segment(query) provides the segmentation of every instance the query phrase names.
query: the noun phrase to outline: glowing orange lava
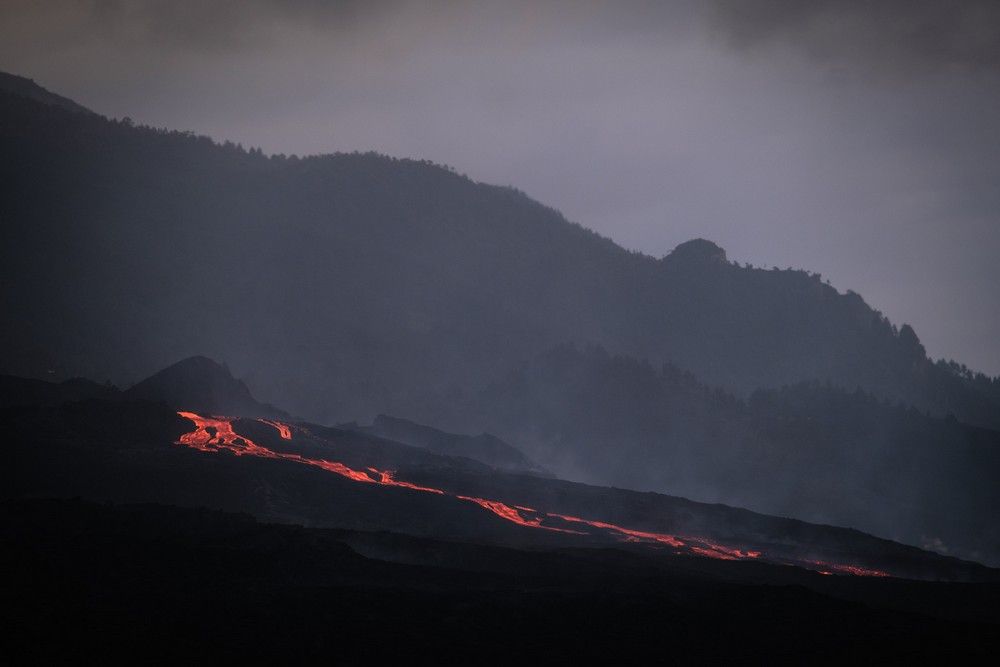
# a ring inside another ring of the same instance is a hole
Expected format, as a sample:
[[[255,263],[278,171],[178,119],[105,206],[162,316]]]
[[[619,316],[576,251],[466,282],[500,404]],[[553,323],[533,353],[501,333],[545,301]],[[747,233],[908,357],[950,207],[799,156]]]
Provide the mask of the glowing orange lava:
[[[277,452],[235,432],[230,417],[203,417],[193,412],[178,412],[177,414],[193,422],[196,430],[181,436],[177,443],[205,452],[228,451],[238,456],[248,455],[264,458],[291,461],[319,468],[357,482],[404,488],[414,491],[448,496],[477,505],[506,521],[525,527],[563,533],[586,535],[586,531],[548,525],[544,522],[561,522],[587,526],[626,542],[637,542],[668,546],[674,549],[675,553],[701,556],[721,560],[752,560],[762,557],[761,551],[735,549],[700,538],[637,530],[610,523],[555,513],[547,513],[522,505],[508,505],[500,501],[447,493],[440,489],[418,485],[396,479],[393,471],[370,467],[363,471],[353,469],[341,463],[320,459],[307,458],[297,454]],[[824,574],[840,573],[861,576],[891,576],[886,572],[854,565],[841,565],[815,561],[799,561],[794,564],[807,566]],[[275,428],[282,439],[292,440],[292,431],[289,425],[275,421],[260,419],[259,421]]]
[[[685,544],[672,535],[655,533],[635,530],[626,528],[609,523],[598,521],[587,520],[577,517],[559,514],[551,514],[551,516],[561,519],[568,522],[581,523],[597,528],[607,530],[621,534],[625,541],[633,542],[640,541],[652,541],[678,548],[685,546]]]
[[[249,455],[272,459],[289,460],[321,468],[359,482],[376,483],[367,473],[354,470],[340,463],[319,459],[309,459],[297,454],[277,452],[258,444],[246,437],[235,433],[230,419],[205,417],[189,412],[178,412],[179,415],[193,421],[196,427],[195,431],[181,436],[178,443],[192,447],[201,451],[212,452],[226,450],[238,456]]]
[[[691,546],[691,549],[697,552],[701,551],[708,552],[702,555],[709,555],[714,558],[726,560],[757,559],[763,554],[760,551],[735,549],[714,543],[701,538],[697,538],[683,537],[687,540],[697,540],[702,545],[698,547]]]
[[[379,483],[385,485],[411,489],[418,491],[444,495],[444,491],[434,488],[416,485],[408,482],[397,480],[394,477],[395,472],[386,470],[378,470],[374,468],[368,468],[373,472],[379,476]]]
[[[821,568],[817,572],[824,575],[841,574],[848,574],[856,576],[875,577],[891,577],[892,575],[886,571],[858,566],[854,565],[829,563],[816,560],[803,561],[808,565]]]
[[[460,495],[456,498],[472,502],[506,520],[519,525],[557,532],[577,534],[585,534],[579,531],[542,525],[542,518],[538,516],[531,518],[525,518],[521,512],[537,512],[530,508],[519,506],[512,507],[501,502]]]
[[[278,430],[279,434],[282,439],[289,440],[293,439],[290,426],[281,422],[263,419],[259,419],[259,421],[270,426]]]
[[[248,454],[268,458],[278,458],[277,454],[266,448],[258,445],[252,441],[236,434],[232,426],[231,420],[223,418],[206,418],[190,412],[178,412],[179,415],[194,422],[196,426],[196,431],[180,436],[179,444],[183,444],[202,451],[218,451],[222,449],[227,449],[238,455]]]

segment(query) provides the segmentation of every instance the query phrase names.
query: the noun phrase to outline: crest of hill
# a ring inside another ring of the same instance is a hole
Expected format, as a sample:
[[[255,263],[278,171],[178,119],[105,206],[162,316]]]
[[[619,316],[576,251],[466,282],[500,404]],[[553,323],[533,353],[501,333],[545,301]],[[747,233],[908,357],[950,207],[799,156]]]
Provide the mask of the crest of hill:
[[[725,250],[713,242],[702,238],[698,238],[683,243],[675,247],[673,251],[663,258],[665,262],[696,264],[720,263],[724,264],[728,262]]]
[[[40,86],[31,79],[3,72],[0,72],[0,91],[14,95],[24,97],[69,111],[91,115],[96,115],[94,112],[68,98],[55,94]]]
[[[288,414],[268,404],[258,402],[252,395],[245,383],[233,377],[228,368],[204,356],[193,356],[172,365],[133,386],[123,394],[126,399],[163,402],[178,410],[186,410],[210,414],[287,419]]]

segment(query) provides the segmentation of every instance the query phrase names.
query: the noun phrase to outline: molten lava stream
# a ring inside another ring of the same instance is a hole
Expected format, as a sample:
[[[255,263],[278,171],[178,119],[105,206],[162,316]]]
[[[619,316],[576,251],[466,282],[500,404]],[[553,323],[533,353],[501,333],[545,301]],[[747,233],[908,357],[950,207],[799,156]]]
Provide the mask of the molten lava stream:
[[[837,574],[846,574],[855,576],[874,577],[892,577],[892,575],[886,571],[854,565],[830,563],[816,560],[810,560],[801,562],[809,566],[820,574],[828,575]]]
[[[569,522],[580,523],[615,533],[619,533],[623,540],[628,542],[649,541],[668,545],[676,548],[685,547],[684,543],[672,535],[641,531],[625,528],[614,524],[598,521],[588,520],[572,516],[553,513],[550,516]]]
[[[281,422],[263,419],[259,419],[260,422],[268,425],[278,430],[279,434],[282,439],[289,440],[293,439],[290,426]]]
[[[203,417],[191,412],[178,412],[179,415],[194,422],[196,430],[180,437],[178,444],[186,445],[202,451],[210,452],[226,450],[238,456],[249,455],[258,457],[293,461],[320,468],[360,482],[376,483],[367,473],[352,469],[340,463],[319,459],[310,459],[297,454],[277,452],[261,445],[246,437],[236,434],[232,428],[232,419]]]
[[[512,507],[501,502],[466,496],[458,495],[458,499],[472,502],[506,520],[519,525],[557,532],[575,534],[586,534],[579,531],[542,525],[542,519],[538,517],[527,519],[522,516],[522,511],[540,514],[533,509],[521,506]]]
[[[379,476],[379,483],[385,485],[411,489],[416,491],[427,492],[436,494],[445,495],[444,491],[435,488],[420,486],[407,482],[394,479],[394,472],[386,470],[380,470],[373,468],[368,468],[373,472]]]
[[[181,436],[177,443],[205,452],[228,451],[238,456],[248,455],[271,459],[287,460],[319,468],[357,482],[409,489],[413,491],[447,496],[473,503],[506,521],[525,527],[569,534],[586,535],[584,531],[545,525],[543,521],[552,520],[588,526],[626,542],[644,542],[672,547],[678,553],[686,553],[721,560],[758,559],[762,552],[730,548],[699,538],[636,530],[610,523],[555,513],[545,513],[526,506],[518,505],[511,506],[499,501],[448,493],[440,489],[418,485],[395,479],[393,472],[370,467],[366,471],[356,470],[338,462],[308,458],[296,454],[277,452],[235,433],[231,419],[220,417],[204,417],[191,412],[177,412],[181,416],[193,422],[196,430]],[[853,565],[842,565],[813,561],[805,561],[810,565],[819,567],[823,573],[835,572],[860,576],[892,576],[885,572]],[[292,440],[292,427],[280,422],[261,419],[262,423],[268,424],[277,430],[282,439]]]

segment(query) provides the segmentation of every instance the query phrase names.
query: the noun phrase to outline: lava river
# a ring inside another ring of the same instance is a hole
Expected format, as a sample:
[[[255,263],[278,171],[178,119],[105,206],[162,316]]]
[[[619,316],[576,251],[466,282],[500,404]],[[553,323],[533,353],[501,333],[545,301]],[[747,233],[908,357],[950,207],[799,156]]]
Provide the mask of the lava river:
[[[728,547],[702,538],[651,532],[633,529],[610,523],[561,514],[545,512],[519,505],[512,506],[499,501],[456,494],[396,479],[393,471],[372,468],[357,470],[338,462],[304,457],[298,454],[275,451],[235,432],[230,417],[204,417],[192,412],[177,412],[195,424],[195,431],[182,435],[176,443],[206,452],[228,451],[238,456],[247,456],[290,461],[319,468],[359,483],[405,488],[413,491],[447,496],[474,504],[506,521],[529,528],[561,533],[582,535],[603,534],[623,542],[642,543],[670,549],[673,553],[699,556],[723,560],[750,560],[762,558],[762,552]],[[801,561],[794,564],[828,574],[847,574],[861,576],[890,576],[886,572],[857,566],[814,561]],[[292,440],[293,427],[277,421],[258,419],[262,423],[275,429],[283,440]]]

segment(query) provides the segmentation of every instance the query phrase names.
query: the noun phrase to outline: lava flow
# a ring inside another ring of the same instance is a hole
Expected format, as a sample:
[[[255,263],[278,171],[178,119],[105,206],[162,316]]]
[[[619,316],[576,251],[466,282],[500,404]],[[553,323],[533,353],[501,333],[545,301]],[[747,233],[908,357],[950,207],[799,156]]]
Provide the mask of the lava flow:
[[[569,522],[582,523],[597,528],[620,534],[625,542],[652,542],[662,544],[679,549],[683,548],[694,554],[720,560],[758,559],[762,552],[729,548],[700,538],[642,531],[631,529],[605,522],[588,520],[577,517],[559,514],[549,515]]]
[[[226,450],[238,456],[249,455],[272,459],[288,460],[314,466],[343,476],[356,481],[368,483],[376,483],[367,473],[354,470],[340,463],[319,459],[310,459],[297,454],[278,452],[258,444],[246,437],[236,434],[229,419],[225,418],[206,418],[191,412],[178,412],[179,415],[194,422],[197,430],[180,437],[178,444],[186,445],[202,451],[210,452]],[[283,435],[282,428],[272,424]]]
[[[586,534],[579,531],[542,525],[542,518],[538,516],[531,518],[525,518],[521,512],[540,514],[533,509],[521,506],[512,507],[501,502],[472,497],[457,495],[458,499],[472,502],[506,520],[519,525],[558,532],[577,534]]]
[[[559,514],[551,514],[550,516],[569,522],[576,523],[582,523],[597,528],[611,531],[622,535],[624,540],[629,542],[648,541],[656,542],[677,548],[683,547],[684,543],[671,535],[648,532],[629,529],[605,522],[587,520],[577,517]]]
[[[831,575],[837,573],[857,576],[874,577],[891,577],[892,575],[886,571],[853,565],[831,563],[815,560],[805,561],[805,563],[815,567],[818,573],[826,575]]]
[[[561,533],[587,535],[594,531],[549,525],[553,523],[570,524],[577,528],[588,528],[612,536],[621,541],[670,547],[675,553],[701,556],[721,560],[747,560],[760,558],[762,552],[730,548],[702,538],[636,530],[610,523],[561,514],[544,512],[520,505],[511,506],[499,501],[449,493],[440,489],[422,486],[395,479],[394,472],[370,467],[365,470],[356,470],[338,462],[309,458],[296,454],[274,451],[234,432],[231,419],[222,417],[203,417],[193,412],[177,412],[181,416],[195,423],[195,430],[181,436],[177,443],[205,452],[228,451],[238,456],[247,455],[271,459],[287,460],[320,468],[357,482],[404,488],[419,492],[448,496],[463,501],[473,503],[506,521],[525,527]],[[825,574],[839,573],[860,576],[891,576],[885,572],[853,565],[841,565],[815,561],[803,561],[795,564],[804,565]],[[276,429],[282,439],[292,440],[292,427],[280,422],[261,419],[259,421]]]
[[[263,419],[259,419],[260,422],[268,425],[278,430],[279,434],[282,439],[288,440],[292,440],[291,427],[281,422]]]
[[[426,492],[443,495],[445,492],[439,489],[421,486],[408,482],[396,480],[392,471],[384,470],[378,470],[373,467],[368,469],[379,476],[378,483],[385,485],[406,488],[417,491]]]

